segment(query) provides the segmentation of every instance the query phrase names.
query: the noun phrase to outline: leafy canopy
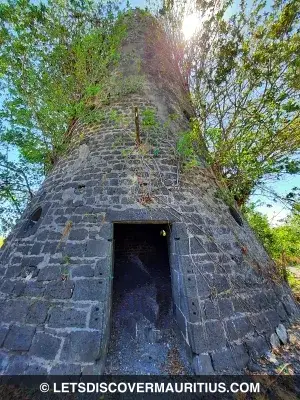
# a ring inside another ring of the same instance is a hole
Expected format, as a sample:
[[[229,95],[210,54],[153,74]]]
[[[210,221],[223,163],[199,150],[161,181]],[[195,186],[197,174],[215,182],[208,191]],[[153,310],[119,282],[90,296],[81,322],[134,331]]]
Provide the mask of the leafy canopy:
[[[188,82],[197,115],[196,122],[199,126],[197,138],[189,132],[185,134],[193,137],[189,152],[189,158],[193,153],[194,161],[201,157],[199,143],[205,140],[208,159],[214,171],[225,184],[240,206],[244,204],[256,188],[263,187],[266,181],[277,179],[286,174],[298,174],[300,166],[299,159],[300,137],[300,104],[299,100],[300,78],[300,0],[274,0],[271,5],[262,0],[249,1],[241,0],[235,12],[228,18],[225,12],[233,2],[227,2],[222,10],[216,10],[213,5],[207,6],[207,2],[198,1],[196,11],[202,19],[202,26],[190,41],[186,42],[183,49],[178,44],[175,51],[182,54],[180,61],[182,70]],[[163,14],[168,22],[167,29],[172,32],[170,21],[175,22],[168,14]],[[178,26],[182,17],[179,9],[174,6],[173,11],[179,18]],[[295,194],[291,193],[288,200],[295,202]],[[171,2],[166,2],[169,8]]]
[[[59,155],[65,151],[77,118],[86,117],[91,111],[90,106],[91,98],[101,91],[109,69],[118,60],[118,45],[126,30],[121,23],[115,24],[121,13],[118,1],[70,0],[50,0],[45,3],[35,4],[29,0],[9,0],[0,6],[0,86],[2,93],[0,114],[2,122],[0,133],[1,145],[0,152],[0,208],[5,211],[1,230],[7,231],[15,216],[21,213],[27,200],[40,183],[44,174],[48,172]],[[7,226],[3,225],[7,218]]]
[[[242,208],[250,225],[256,233],[258,237],[264,245],[269,254],[281,265],[284,257],[285,262],[292,264],[300,264],[300,221],[299,204],[294,205],[292,212],[283,225],[274,227],[271,227],[266,216],[256,210],[255,209],[255,204],[251,204]]]

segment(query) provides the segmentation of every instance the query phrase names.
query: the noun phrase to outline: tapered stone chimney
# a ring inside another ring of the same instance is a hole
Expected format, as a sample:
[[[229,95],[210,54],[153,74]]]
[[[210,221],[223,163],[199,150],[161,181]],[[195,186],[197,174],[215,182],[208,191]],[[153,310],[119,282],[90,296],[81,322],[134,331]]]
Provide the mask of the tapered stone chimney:
[[[194,116],[187,88],[174,61],[163,30],[153,16],[141,11],[135,11],[124,20],[129,25],[120,50],[120,60],[117,67],[113,67],[105,90],[96,96],[91,110],[94,120],[77,122],[68,151],[60,158],[8,238],[1,256],[0,366],[2,374],[98,374],[104,371],[110,333],[116,245],[114,232],[118,231],[118,237],[126,236],[126,223],[132,230],[136,224],[161,226],[149,236],[159,236],[167,247],[170,272],[172,314],[178,329],[177,333],[193,370],[196,374],[243,370],[251,358],[260,356],[270,348],[270,337],[280,324],[287,326],[299,313],[288,285],[279,278],[274,264],[239,212],[221,199],[219,186],[211,170],[205,162],[205,151],[198,167],[183,172],[176,146],[181,133],[190,130],[189,120]],[[136,264],[148,280],[152,271],[139,252],[142,247],[133,246],[129,261]],[[128,241],[138,243],[140,233]]]

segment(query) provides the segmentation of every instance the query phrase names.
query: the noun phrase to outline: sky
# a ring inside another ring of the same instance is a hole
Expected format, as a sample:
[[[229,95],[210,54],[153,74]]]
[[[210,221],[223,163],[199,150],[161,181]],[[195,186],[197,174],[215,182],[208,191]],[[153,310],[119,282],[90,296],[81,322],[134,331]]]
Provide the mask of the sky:
[[[272,225],[277,225],[281,223],[284,218],[288,215],[289,211],[286,207],[279,203],[275,203],[271,201],[264,196],[263,197],[258,189],[250,198],[250,201],[257,202],[261,203],[261,206],[257,206],[257,210],[267,215],[269,220]],[[293,187],[300,187],[300,179],[299,175],[297,176],[289,177],[285,177],[285,178],[268,185],[269,188],[283,195],[287,194]],[[131,0],[130,3],[132,7],[139,7],[143,8],[147,5],[149,5],[149,1],[145,0]],[[237,1],[235,1],[231,9],[227,14],[229,16],[236,8]],[[12,152],[10,157],[12,161],[16,157],[16,153]],[[154,0],[150,0],[150,5],[157,2]],[[123,4],[126,5],[126,0],[124,0]],[[269,0],[267,2],[267,7],[270,2]],[[35,3],[39,3],[39,1],[34,1]],[[1,102],[1,95],[0,97],[0,104]]]

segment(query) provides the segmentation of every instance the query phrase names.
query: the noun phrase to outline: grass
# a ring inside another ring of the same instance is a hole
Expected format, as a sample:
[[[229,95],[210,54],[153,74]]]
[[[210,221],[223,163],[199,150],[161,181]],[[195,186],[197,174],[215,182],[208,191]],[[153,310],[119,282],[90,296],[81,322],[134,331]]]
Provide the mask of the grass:
[[[288,270],[287,272],[288,276],[288,282],[297,300],[300,301],[300,279],[292,272]],[[299,265],[295,267],[293,267],[300,270],[300,266]]]

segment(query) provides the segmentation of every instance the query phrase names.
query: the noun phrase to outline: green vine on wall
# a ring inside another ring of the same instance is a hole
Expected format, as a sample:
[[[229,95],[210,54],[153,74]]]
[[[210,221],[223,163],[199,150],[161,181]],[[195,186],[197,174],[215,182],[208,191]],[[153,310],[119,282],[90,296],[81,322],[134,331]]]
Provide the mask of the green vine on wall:
[[[181,133],[177,145],[177,149],[178,153],[181,158],[184,171],[192,168],[201,166],[201,158],[200,158],[203,154],[203,140],[201,136],[200,130],[199,123],[195,118],[191,122],[191,126],[189,130]]]

